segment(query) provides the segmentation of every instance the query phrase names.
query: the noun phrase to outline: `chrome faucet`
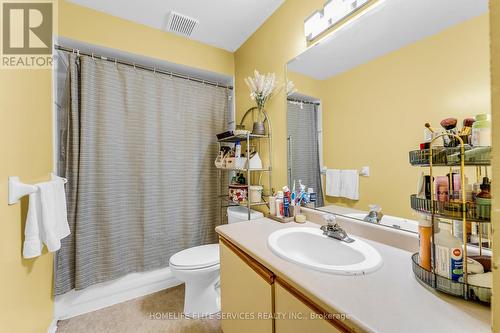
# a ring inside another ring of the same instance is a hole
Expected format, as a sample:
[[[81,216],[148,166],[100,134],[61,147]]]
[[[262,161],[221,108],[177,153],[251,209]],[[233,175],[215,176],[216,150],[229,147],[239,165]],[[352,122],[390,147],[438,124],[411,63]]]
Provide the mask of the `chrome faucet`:
[[[369,205],[370,210],[367,216],[365,216],[363,220],[367,222],[379,224],[383,216],[382,212],[380,211],[382,210],[380,206],[375,204],[370,204],[372,205]]]
[[[354,241],[354,239],[350,238],[347,234],[345,230],[337,224],[335,220],[335,216],[330,214],[326,214],[322,216],[325,221],[326,221],[326,225],[321,226],[321,230],[323,231],[323,235],[342,241],[349,243],[355,242]]]

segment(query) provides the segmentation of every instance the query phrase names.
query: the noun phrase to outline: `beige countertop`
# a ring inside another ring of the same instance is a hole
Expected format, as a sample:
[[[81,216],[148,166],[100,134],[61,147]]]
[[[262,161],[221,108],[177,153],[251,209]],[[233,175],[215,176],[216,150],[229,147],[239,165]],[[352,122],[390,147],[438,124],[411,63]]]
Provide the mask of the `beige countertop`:
[[[384,261],[382,268],[371,274],[360,276],[343,276],[320,272],[286,261],[273,254],[267,245],[267,239],[270,233],[280,228],[299,227],[320,227],[316,224],[308,222],[304,224],[291,223],[283,224],[264,218],[258,220],[236,223],[217,227],[216,231],[297,289],[332,313],[344,313],[349,317],[348,324],[364,331],[386,333],[424,333],[438,332],[443,333],[482,333],[491,332],[490,323],[491,312],[489,307],[431,291],[419,284],[413,275],[411,265],[411,252],[359,237],[378,250]]]

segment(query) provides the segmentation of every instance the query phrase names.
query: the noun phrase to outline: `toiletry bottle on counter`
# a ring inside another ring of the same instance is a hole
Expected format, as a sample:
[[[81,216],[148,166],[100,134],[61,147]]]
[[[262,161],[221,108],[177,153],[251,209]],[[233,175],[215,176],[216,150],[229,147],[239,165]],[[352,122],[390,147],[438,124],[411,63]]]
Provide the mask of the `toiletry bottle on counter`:
[[[284,195],[282,191],[278,191],[277,194],[275,203],[276,215],[278,217],[283,217],[284,212],[283,201]]]
[[[290,208],[290,200],[288,195],[284,195],[283,200],[283,216],[286,217],[290,217],[289,206]]]
[[[431,241],[432,227],[432,223],[431,219],[426,216],[422,216],[419,220],[419,225],[418,229],[419,233],[419,259],[420,265],[424,268],[429,271],[431,270]]]
[[[463,274],[463,253],[461,241],[454,237],[451,233],[451,225],[447,223],[439,223],[439,232],[434,237],[436,251],[435,256],[436,263],[435,264],[436,273],[454,281],[459,281]]]
[[[476,121],[472,124],[472,131],[471,140],[473,146],[491,146],[491,121],[490,114],[480,114],[475,117]]]
[[[271,216],[276,216],[276,196],[274,195],[270,196],[269,197],[269,212]]]

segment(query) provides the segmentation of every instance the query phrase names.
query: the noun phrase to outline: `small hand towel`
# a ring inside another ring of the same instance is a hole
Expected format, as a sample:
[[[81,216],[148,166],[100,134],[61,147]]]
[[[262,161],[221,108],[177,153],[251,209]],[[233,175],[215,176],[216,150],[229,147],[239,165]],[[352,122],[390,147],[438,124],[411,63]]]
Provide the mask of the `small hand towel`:
[[[341,171],[337,169],[328,169],[326,172],[326,196],[340,197],[341,195],[341,190],[342,186],[341,179]]]
[[[29,201],[27,217],[25,227],[25,238],[23,248],[23,257],[28,259],[36,257],[41,255],[42,250],[43,246],[43,241],[44,237],[42,234],[41,225],[41,206],[39,190],[37,188],[37,191],[29,195]]]
[[[341,196],[348,199],[355,200],[359,200],[359,170],[341,170]]]
[[[67,211],[65,194],[64,189],[64,183],[62,179],[55,176],[53,181],[36,184],[40,190],[41,211],[42,221],[41,225],[45,243],[49,251],[52,252],[59,250],[61,245],[60,240],[69,235],[70,233],[69,225],[67,219]]]

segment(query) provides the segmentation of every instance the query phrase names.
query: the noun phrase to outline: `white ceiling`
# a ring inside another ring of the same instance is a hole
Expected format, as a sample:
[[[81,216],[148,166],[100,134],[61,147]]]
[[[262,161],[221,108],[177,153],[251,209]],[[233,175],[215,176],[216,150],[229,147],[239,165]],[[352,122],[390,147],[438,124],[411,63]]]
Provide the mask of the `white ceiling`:
[[[197,19],[199,22],[190,38],[217,47],[233,52],[239,48],[278,7],[282,4],[284,0],[168,0],[122,0],[118,1],[106,0],[70,0],[68,1],[119,17],[149,26],[154,28],[163,30],[166,25],[168,13],[172,10],[191,17]]]
[[[287,69],[321,80],[334,76],[415,42],[426,37],[433,35],[447,28],[472,18],[488,12],[488,0],[383,0],[377,7],[357,19],[352,20],[331,33],[327,38],[289,62]]]

